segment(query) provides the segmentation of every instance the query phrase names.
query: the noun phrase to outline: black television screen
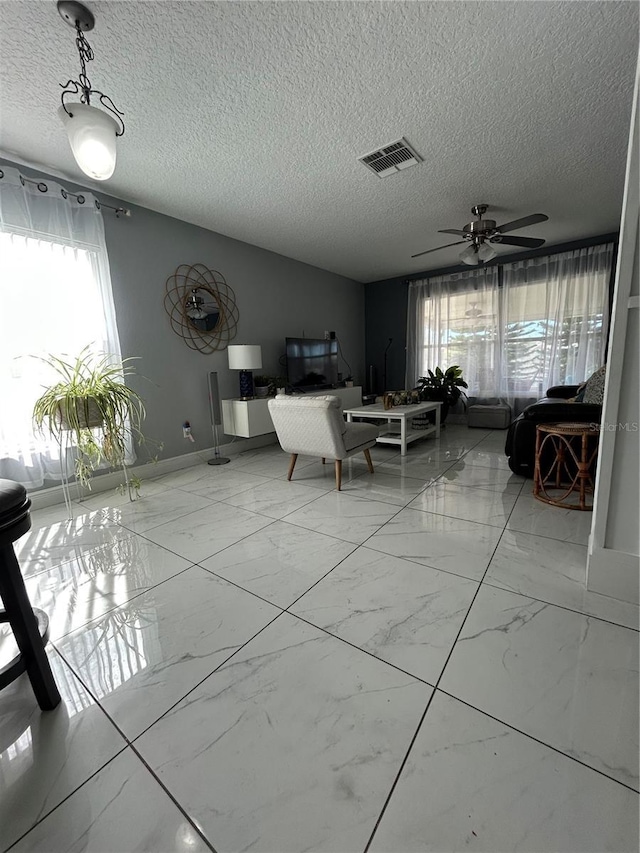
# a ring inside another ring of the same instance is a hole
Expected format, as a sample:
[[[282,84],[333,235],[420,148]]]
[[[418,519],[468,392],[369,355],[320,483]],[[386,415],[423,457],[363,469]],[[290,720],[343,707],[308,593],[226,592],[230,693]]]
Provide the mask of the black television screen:
[[[286,348],[287,376],[289,385],[293,387],[307,390],[330,387],[338,383],[338,344],[337,340],[302,338],[286,338]]]

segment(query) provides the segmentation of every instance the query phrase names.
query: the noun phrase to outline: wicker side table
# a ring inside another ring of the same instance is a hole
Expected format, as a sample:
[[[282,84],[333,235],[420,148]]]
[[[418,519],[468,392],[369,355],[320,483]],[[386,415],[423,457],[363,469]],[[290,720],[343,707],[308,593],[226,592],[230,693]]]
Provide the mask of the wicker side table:
[[[597,454],[599,432],[588,424],[582,423],[551,423],[537,425],[533,495],[540,501],[556,506],[590,512],[593,508],[594,479],[591,471]]]

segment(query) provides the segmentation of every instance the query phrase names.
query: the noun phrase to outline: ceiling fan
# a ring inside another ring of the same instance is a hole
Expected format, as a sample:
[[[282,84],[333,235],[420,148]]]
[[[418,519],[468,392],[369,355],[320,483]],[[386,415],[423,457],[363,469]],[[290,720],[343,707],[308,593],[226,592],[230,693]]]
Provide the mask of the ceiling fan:
[[[502,244],[527,248],[537,248],[546,243],[544,239],[513,236],[505,236],[505,232],[509,232],[548,220],[549,216],[539,213],[530,215],[498,226],[494,220],[482,218],[488,209],[488,205],[481,204],[473,207],[471,212],[478,219],[467,224],[462,230],[452,229],[445,229],[438,232],[463,236],[463,240],[415,254],[412,258],[420,257],[431,252],[468,242],[468,246],[459,256],[461,261],[470,265],[474,265],[491,260],[497,255],[492,245]]]
[[[465,311],[465,316],[473,319],[490,318],[496,315],[489,313],[484,313],[477,302],[472,302],[468,304],[471,306]]]

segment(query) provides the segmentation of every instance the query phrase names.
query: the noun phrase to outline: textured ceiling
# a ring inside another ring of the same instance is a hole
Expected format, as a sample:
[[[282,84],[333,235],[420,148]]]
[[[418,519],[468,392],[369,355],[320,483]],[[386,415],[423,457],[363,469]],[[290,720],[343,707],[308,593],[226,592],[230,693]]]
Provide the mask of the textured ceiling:
[[[557,242],[609,232],[618,228],[638,38],[638,4],[617,2],[354,2],[89,2],[98,22],[89,38],[97,56],[88,71],[95,86],[107,92],[125,113],[126,135],[119,141],[116,173],[102,191],[363,282],[456,263],[458,247],[413,260],[410,255],[451,241],[438,228],[462,228],[474,203],[487,202],[499,223],[534,212],[547,212],[551,221],[518,233]],[[73,33],[59,18],[54,2],[0,2],[0,149],[82,181],[57,114],[59,84],[78,72]],[[425,160],[420,165],[382,180],[355,159],[404,135]]]

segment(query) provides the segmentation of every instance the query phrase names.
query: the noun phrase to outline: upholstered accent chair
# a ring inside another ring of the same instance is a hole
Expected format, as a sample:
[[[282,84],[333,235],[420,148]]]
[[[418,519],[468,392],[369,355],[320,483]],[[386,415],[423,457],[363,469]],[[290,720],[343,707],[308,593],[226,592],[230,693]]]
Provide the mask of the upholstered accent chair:
[[[354,423],[348,424],[344,421],[339,398],[331,395],[303,397],[280,395],[268,401],[269,410],[280,445],[284,451],[291,454],[288,477],[291,481],[298,454],[321,457],[324,464],[326,459],[334,459],[336,488],[341,490],[342,460],[360,452],[364,453],[370,474],[374,472],[369,449],[375,444],[379,427],[370,424]]]

